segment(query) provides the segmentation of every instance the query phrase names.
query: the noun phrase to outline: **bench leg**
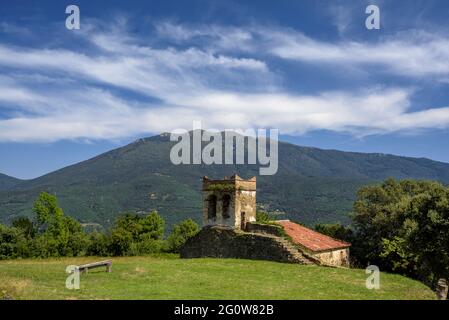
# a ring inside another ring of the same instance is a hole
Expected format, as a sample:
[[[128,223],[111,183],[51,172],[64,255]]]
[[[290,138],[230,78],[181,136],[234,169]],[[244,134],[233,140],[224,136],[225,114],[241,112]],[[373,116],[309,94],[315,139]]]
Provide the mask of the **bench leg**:
[[[106,272],[111,273],[112,271],[112,265],[107,265],[106,270]]]

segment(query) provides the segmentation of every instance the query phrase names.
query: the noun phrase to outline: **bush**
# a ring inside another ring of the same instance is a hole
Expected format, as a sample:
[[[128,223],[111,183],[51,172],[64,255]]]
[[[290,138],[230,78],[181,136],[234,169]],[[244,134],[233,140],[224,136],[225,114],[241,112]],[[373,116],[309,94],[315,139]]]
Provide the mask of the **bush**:
[[[130,255],[135,255],[159,252],[163,249],[162,240],[164,232],[165,223],[162,217],[155,211],[154,211],[144,217],[133,213],[128,213],[119,217],[111,231],[109,243],[109,252],[113,255],[119,256]]]
[[[35,225],[29,218],[25,217],[19,217],[12,222],[12,226],[16,228],[21,230],[26,238],[29,239],[34,238],[37,233],[37,230]]]
[[[109,251],[114,256],[125,256],[129,254],[133,240],[133,234],[129,231],[122,228],[115,228],[110,235],[110,239],[108,247]]]
[[[32,249],[32,256],[41,258],[56,257],[60,257],[59,245],[58,241],[52,237],[48,234],[42,234],[34,238],[31,243]]]
[[[27,257],[30,255],[30,251],[29,244],[22,230],[12,227],[7,227],[0,224],[0,260],[7,259],[11,259],[21,257]]]
[[[257,211],[256,214],[256,222],[264,224],[269,223],[273,220],[271,216],[266,212],[262,211]]]
[[[86,251],[86,255],[91,256],[107,256],[111,255],[110,248],[109,238],[104,234],[99,232],[93,232],[89,237],[89,241],[88,246]]]
[[[197,234],[199,230],[199,226],[191,219],[187,219],[182,222],[178,225],[174,226],[173,230],[167,239],[168,246],[168,250],[171,252],[178,253],[187,240]]]

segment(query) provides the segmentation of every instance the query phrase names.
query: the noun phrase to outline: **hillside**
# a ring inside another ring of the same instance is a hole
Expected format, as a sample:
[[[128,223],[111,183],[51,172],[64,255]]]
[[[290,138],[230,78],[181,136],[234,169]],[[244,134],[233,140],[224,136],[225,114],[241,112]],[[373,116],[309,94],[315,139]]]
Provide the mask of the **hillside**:
[[[31,214],[32,203],[41,190],[56,194],[65,212],[83,222],[94,222],[106,225],[112,222],[116,215],[126,210],[145,211],[157,209],[164,217],[169,225],[191,216],[200,222],[201,208],[201,178],[205,175],[217,178],[237,173],[243,177],[258,175],[258,167],[251,165],[184,165],[176,166],[170,163],[169,152],[174,143],[169,141],[169,135],[164,134],[148,138],[140,139],[128,145],[100,155],[91,159],[62,169],[33,180],[21,181],[12,180],[0,192],[0,220],[6,222],[18,216]],[[258,176],[258,205],[270,211],[278,210],[283,217],[313,225],[318,222],[348,222],[347,214],[351,209],[356,191],[360,186],[390,177],[405,178],[433,179],[449,183],[449,164],[423,159],[411,158],[380,154],[363,154],[296,146],[288,143],[279,143],[279,170],[275,176]]]
[[[21,180],[5,175],[0,173],[0,190],[7,190],[12,188],[22,181]]]
[[[156,257],[143,257],[113,258],[113,273],[105,273],[103,269],[97,269],[81,275],[80,290],[67,290],[64,285],[67,275],[64,271],[67,265],[77,265],[103,259],[99,257],[0,261],[0,300],[4,294],[15,299],[170,299],[196,299],[200,300],[217,299],[270,299],[281,300],[304,299],[335,299],[342,300],[349,299],[414,300],[435,299],[435,294],[423,284],[399,275],[381,273],[381,286],[379,290],[368,290],[365,285],[366,277],[365,270],[355,269],[332,268],[240,259],[180,259],[173,255]]]

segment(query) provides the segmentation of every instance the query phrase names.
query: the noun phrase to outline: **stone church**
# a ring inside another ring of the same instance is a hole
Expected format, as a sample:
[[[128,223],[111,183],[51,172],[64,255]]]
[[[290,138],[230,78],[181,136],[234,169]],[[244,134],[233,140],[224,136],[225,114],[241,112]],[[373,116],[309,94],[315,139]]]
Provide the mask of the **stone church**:
[[[256,223],[256,177],[245,179],[235,175],[218,180],[212,180],[207,177],[203,177],[203,229],[194,237],[189,239],[181,250],[181,258],[214,257],[256,259],[305,264],[316,264],[341,267],[349,267],[349,252],[350,244],[327,236],[288,220],[273,221],[267,224]]]

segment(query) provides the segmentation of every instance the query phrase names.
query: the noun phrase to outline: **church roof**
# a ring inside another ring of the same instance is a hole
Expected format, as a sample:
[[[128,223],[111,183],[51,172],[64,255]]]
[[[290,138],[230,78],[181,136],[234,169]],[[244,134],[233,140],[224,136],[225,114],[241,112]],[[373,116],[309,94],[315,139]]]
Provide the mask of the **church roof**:
[[[294,242],[303,247],[313,252],[317,252],[328,251],[346,248],[351,246],[351,244],[344,241],[338,240],[305,227],[293,222],[286,220],[282,220],[278,221],[275,221],[283,227],[286,233]]]

